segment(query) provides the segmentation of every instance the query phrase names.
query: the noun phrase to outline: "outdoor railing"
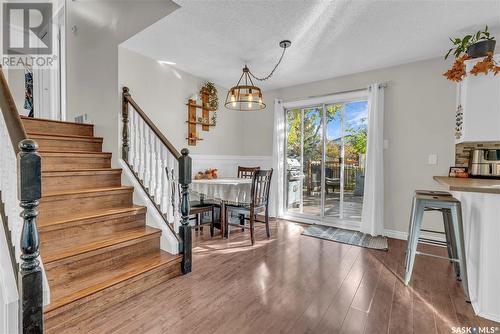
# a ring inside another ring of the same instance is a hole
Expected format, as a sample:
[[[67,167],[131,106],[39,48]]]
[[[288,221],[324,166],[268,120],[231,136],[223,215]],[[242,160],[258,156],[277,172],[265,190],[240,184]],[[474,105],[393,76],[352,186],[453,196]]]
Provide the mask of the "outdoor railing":
[[[310,161],[306,163],[304,183],[308,192],[314,191],[321,186],[321,161]],[[354,190],[356,185],[356,176],[360,173],[364,173],[364,169],[356,162],[348,162],[344,164],[344,190]],[[341,163],[337,161],[325,161],[325,177],[332,179],[340,179],[341,169]]]

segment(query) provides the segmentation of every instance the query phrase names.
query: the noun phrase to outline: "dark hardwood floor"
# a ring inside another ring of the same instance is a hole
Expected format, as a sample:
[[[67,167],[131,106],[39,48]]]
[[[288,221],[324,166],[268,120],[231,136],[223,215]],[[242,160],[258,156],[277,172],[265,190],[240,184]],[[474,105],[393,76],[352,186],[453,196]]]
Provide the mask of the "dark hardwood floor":
[[[498,326],[500,325],[475,316],[471,306],[465,302],[460,285],[456,282],[451,264],[447,261],[421,256],[417,258],[411,287],[405,287],[402,281],[405,241],[389,239],[390,248],[388,252],[374,251],[300,235],[304,226],[286,221],[272,222],[272,239],[266,239],[263,228],[258,229],[256,246],[251,247],[248,232],[240,232],[233,229],[229,240],[221,240],[217,235],[211,240],[208,227],[202,232],[195,232],[193,255],[193,272],[185,276],[178,277],[151,289],[103,313],[100,318],[87,320],[65,329],[68,333],[308,333],[451,333],[451,326]],[[444,248],[425,246],[426,250],[443,255]]]

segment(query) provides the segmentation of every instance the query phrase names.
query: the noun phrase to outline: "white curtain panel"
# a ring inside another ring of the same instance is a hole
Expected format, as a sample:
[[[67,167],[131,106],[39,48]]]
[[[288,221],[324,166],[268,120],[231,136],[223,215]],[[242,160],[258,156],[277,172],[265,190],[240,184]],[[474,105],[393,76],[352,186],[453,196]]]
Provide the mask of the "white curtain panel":
[[[283,101],[279,99],[275,99],[274,108],[274,128],[273,159],[273,179],[274,187],[272,187],[270,192],[274,194],[275,212],[277,217],[283,217],[284,183],[285,172],[284,159],[285,127],[285,116],[284,112]]]
[[[364,192],[364,199],[362,211],[362,219],[361,232],[370,234],[374,236],[383,234],[384,230],[384,161],[383,157],[384,143],[384,87],[377,83],[375,83],[369,86],[368,103],[368,130]]]

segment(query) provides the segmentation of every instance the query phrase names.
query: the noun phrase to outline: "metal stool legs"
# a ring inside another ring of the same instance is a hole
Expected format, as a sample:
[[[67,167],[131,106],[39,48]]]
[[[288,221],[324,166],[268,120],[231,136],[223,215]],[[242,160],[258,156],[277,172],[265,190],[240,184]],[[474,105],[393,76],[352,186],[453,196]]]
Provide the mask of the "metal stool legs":
[[[467,301],[470,301],[468,285],[467,269],[466,265],[465,248],[465,244],[463,232],[463,226],[461,206],[460,202],[458,202],[452,207],[451,212],[453,231],[455,238],[458,262],[460,267],[460,276],[465,295]]]
[[[412,212],[410,227],[410,231],[408,237],[408,242],[406,254],[405,275],[404,282],[407,286],[410,281],[413,269],[416,252],[417,250],[418,240],[420,233],[421,225],[424,211],[424,207],[421,202],[417,201],[415,196]]]
[[[442,211],[446,238],[446,242],[449,258],[453,263],[457,278],[461,280],[467,301],[469,301],[469,297],[467,273],[465,257],[465,252],[461,210],[461,206],[459,201],[451,197],[444,198],[439,196],[416,195],[413,200],[411,214],[405,264],[405,273],[404,282],[407,286],[411,278],[416,255],[427,255],[440,258],[446,258],[430,254],[426,254],[418,251],[417,250],[422,224],[423,216],[425,211],[434,210]]]
[[[458,259],[457,249],[457,245],[455,239],[455,234],[453,231],[451,212],[450,210],[442,210],[446,239],[448,254],[449,259]],[[453,264],[457,279],[461,279],[460,276],[460,264],[456,261],[450,260]]]

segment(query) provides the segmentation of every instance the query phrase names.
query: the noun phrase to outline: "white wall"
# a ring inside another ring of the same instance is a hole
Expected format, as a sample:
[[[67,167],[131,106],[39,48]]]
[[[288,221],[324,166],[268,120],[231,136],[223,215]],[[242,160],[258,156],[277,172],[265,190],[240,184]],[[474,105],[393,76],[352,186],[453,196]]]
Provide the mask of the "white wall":
[[[445,62],[440,58],[381,69],[265,92],[264,97],[268,109],[259,113],[246,113],[244,123],[244,155],[272,155],[273,125],[273,99],[278,98],[290,100],[352,89],[363,88],[374,82],[388,82],[385,94],[385,130],[384,137],[390,142],[385,154],[385,228],[406,233],[408,228],[409,212],[412,193],[415,189],[431,189],[440,187],[431,179],[435,175],[445,175],[454,163],[454,141],[453,133],[455,106],[455,84],[448,81],[441,75],[450,64]],[[430,153],[438,153],[438,165],[428,165],[427,160]]]
[[[19,297],[16,282],[16,274],[13,270],[8,242],[5,237],[5,233],[4,224],[0,215],[0,333],[13,333],[17,332],[18,324],[18,309]]]
[[[67,120],[72,121],[76,116],[88,113],[90,120],[94,123],[96,135],[104,137],[103,150],[114,153],[114,165],[118,156],[118,119],[121,107],[118,83],[118,45],[143,29],[177,9],[178,5],[169,0],[155,1],[120,1],[104,0],[102,1],[66,1],[67,71]]]
[[[197,93],[206,81],[203,79],[179,70],[172,66],[159,64],[156,60],[136,53],[120,46],[119,55],[119,79],[120,87],[125,86],[129,87],[132,97],[157,126],[179,151],[186,146],[194,154],[225,155],[240,155],[243,151],[243,143],[244,115],[224,108],[224,102],[228,91],[217,85],[219,96],[219,109],[217,113],[217,123],[215,127],[210,127],[208,132],[202,130],[201,126],[197,126],[198,136],[205,140],[197,142],[196,146],[188,146],[186,138],[188,133],[186,121],[188,116],[186,103],[191,96]],[[201,110],[198,110],[198,116],[201,116]]]

